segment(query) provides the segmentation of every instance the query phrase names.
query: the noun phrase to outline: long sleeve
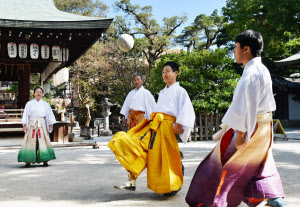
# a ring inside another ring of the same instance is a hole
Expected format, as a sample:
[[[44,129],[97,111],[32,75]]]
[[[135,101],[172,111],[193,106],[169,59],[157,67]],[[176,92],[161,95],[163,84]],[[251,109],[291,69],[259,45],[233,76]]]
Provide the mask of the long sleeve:
[[[129,100],[130,93],[129,93],[126,98],[124,103],[121,109],[120,113],[124,115],[127,120],[128,118],[128,117],[130,114],[130,108],[128,104]]]
[[[153,96],[150,92],[146,92],[148,93],[145,93],[145,110],[146,108],[145,114],[145,118],[150,120],[151,118],[151,113],[155,110],[156,106],[156,104],[155,100]]]
[[[195,118],[195,114],[192,103],[186,91],[182,91],[181,93],[182,94],[178,96],[179,100],[179,111],[178,116],[176,120],[176,123],[178,123],[186,127],[193,128],[194,126]]]
[[[246,135],[246,142],[248,142],[255,127],[256,122],[257,110],[259,95],[259,94],[256,95],[251,92],[247,86],[241,85],[243,86],[237,87],[237,88],[232,102],[228,110],[221,121],[225,124],[230,128],[243,132],[247,132]]]
[[[183,142],[186,144],[191,132],[191,130],[194,126],[195,120],[195,114],[192,103],[186,91],[183,91],[182,95],[180,96],[179,97],[179,114],[176,120],[176,123],[178,123],[182,125],[183,129],[183,134],[180,134],[180,137]]]
[[[22,119],[22,123],[24,127],[25,123],[28,128],[29,113],[30,114],[29,110],[30,108],[30,104],[31,103],[27,102],[24,109]]]
[[[52,109],[50,105],[47,103],[47,119],[48,125],[52,125],[56,123],[56,120]]]

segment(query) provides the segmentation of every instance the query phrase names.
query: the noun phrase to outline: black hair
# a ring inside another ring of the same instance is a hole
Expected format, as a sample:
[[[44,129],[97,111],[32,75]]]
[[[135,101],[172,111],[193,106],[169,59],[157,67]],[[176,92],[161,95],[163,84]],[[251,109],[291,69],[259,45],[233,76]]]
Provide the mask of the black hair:
[[[261,52],[263,48],[263,39],[260,33],[256,31],[252,30],[245,30],[245,31],[239,34],[236,38],[235,42],[238,43],[236,42],[240,43],[240,47],[242,48],[246,46],[248,46],[250,47],[252,56],[256,57],[260,57],[261,56]]]
[[[172,68],[173,72],[178,71],[179,73],[179,66],[176,62],[170,61],[169,61],[164,64],[164,68],[166,66],[170,66]]]
[[[37,88],[34,88],[34,94],[37,89],[41,89],[44,94],[43,88],[39,86],[35,87]]]
[[[143,80],[143,79],[142,75],[138,74],[135,74],[133,77],[133,79],[138,76],[140,76],[141,80]]]

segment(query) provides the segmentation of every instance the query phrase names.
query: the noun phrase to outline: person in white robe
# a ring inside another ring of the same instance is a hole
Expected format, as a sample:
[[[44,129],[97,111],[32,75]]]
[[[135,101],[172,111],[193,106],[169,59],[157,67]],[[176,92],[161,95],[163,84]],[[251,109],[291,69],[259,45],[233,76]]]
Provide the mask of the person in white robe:
[[[242,63],[245,67],[243,73],[236,87],[231,105],[222,119],[221,130],[213,136],[215,141],[220,140],[212,151],[200,164],[191,183],[186,199],[187,203],[191,206],[203,207],[210,206],[222,207],[223,206],[239,206],[242,201],[249,206],[257,206],[266,199],[269,206],[283,207],[286,206],[283,198],[284,194],[279,174],[276,168],[272,153],[273,134],[272,129],[272,111],[276,111],[276,106],[273,94],[271,77],[268,69],[262,64],[260,55],[263,45],[263,39],[259,32],[251,30],[247,30],[237,36],[234,52],[236,63]]]
[[[123,185],[115,186],[116,189],[135,190],[135,186],[136,180],[142,171],[147,167],[147,179],[148,183],[147,187],[157,193],[167,196],[173,196],[180,190],[183,184],[183,180],[184,168],[182,164],[176,134],[181,135],[181,139],[186,143],[190,134],[191,128],[194,128],[195,115],[192,103],[185,89],[180,86],[176,80],[179,70],[178,64],[174,62],[168,62],[164,64],[163,73],[163,77],[164,81],[167,85],[164,89],[160,91],[156,108],[151,115],[151,120],[145,120],[138,125],[127,132],[119,132],[115,134],[109,143],[109,147],[114,153],[116,157],[122,165],[128,172],[128,181]]]
[[[22,119],[23,128],[24,134],[25,132],[24,141],[18,155],[18,162],[25,162],[27,167],[29,167],[31,163],[38,163],[43,162],[43,166],[48,166],[48,161],[56,158],[50,139],[49,135],[53,130],[53,126],[56,122],[56,120],[52,110],[49,104],[42,99],[43,93],[43,89],[40,87],[36,87],[34,90],[34,94],[35,98],[27,103],[25,107]]]
[[[145,89],[142,84],[144,83],[142,75],[136,74],[133,79],[134,84],[136,88],[133,90],[129,92],[121,109],[120,113],[124,115],[125,117],[123,124],[125,127],[127,123],[128,125],[128,130],[137,125],[142,121],[145,119],[151,119],[151,114],[154,110],[156,106],[155,100],[153,96],[149,90]]]

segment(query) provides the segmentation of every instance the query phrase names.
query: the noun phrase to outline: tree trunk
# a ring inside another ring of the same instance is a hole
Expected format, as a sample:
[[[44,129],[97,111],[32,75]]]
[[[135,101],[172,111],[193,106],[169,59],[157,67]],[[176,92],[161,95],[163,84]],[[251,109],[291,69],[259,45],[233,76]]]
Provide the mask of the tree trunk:
[[[89,126],[91,118],[89,105],[87,104],[85,104],[86,111],[87,115],[87,120],[85,124],[85,126]]]

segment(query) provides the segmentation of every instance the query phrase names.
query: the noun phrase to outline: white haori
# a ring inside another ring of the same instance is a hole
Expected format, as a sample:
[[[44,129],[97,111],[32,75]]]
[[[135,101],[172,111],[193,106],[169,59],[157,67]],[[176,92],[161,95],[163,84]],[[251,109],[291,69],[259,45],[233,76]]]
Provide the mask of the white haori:
[[[126,98],[121,110],[120,113],[124,115],[129,122],[129,120],[130,110],[138,111],[142,111],[146,113],[144,115],[146,119],[151,119],[151,114],[154,110],[156,106],[155,100],[153,96],[150,92],[142,86],[138,89],[140,90],[135,89],[129,92],[129,93]]]
[[[155,112],[161,112],[176,117],[176,119],[175,123],[181,124],[183,128],[184,133],[180,135],[181,140],[185,143],[187,143],[187,141],[190,135],[191,131],[191,130],[194,126],[195,120],[195,114],[193,106],[191,101],[185,89],[180,86],[178,81],[169,87],[166,86],[163,90],[160,91]]]
[[[247,63],[245,67],[241,78],[238,83],[234,93],[233,100],[229,108],[223,118],[222,123],[230,128],[243,132],[246,132],[246,142],[249,142],[252,133],[255,127],[257,121],[256,118],[258,114],[263,114],[269,112],[275,111],[276,107],[275,100],[273,94],[271,77],[268,69],[263,65],[261,61],[261,57],[257,57],[252,59]]]
[[[22,124],[24,125],[25,123],[28,128],[29,126],[29,121],[32,120],[32,116],[33,117],[37,120],[41,119],[45,120],[45,121],[47,128],[48,132],[49,130],[49,125],[52,125],[56,123],[56,120],[51,107],[50,107],[49,103],[46,102],[41,99],[38,101],[35,99],[34,99],[26,103],[22,119]]]

